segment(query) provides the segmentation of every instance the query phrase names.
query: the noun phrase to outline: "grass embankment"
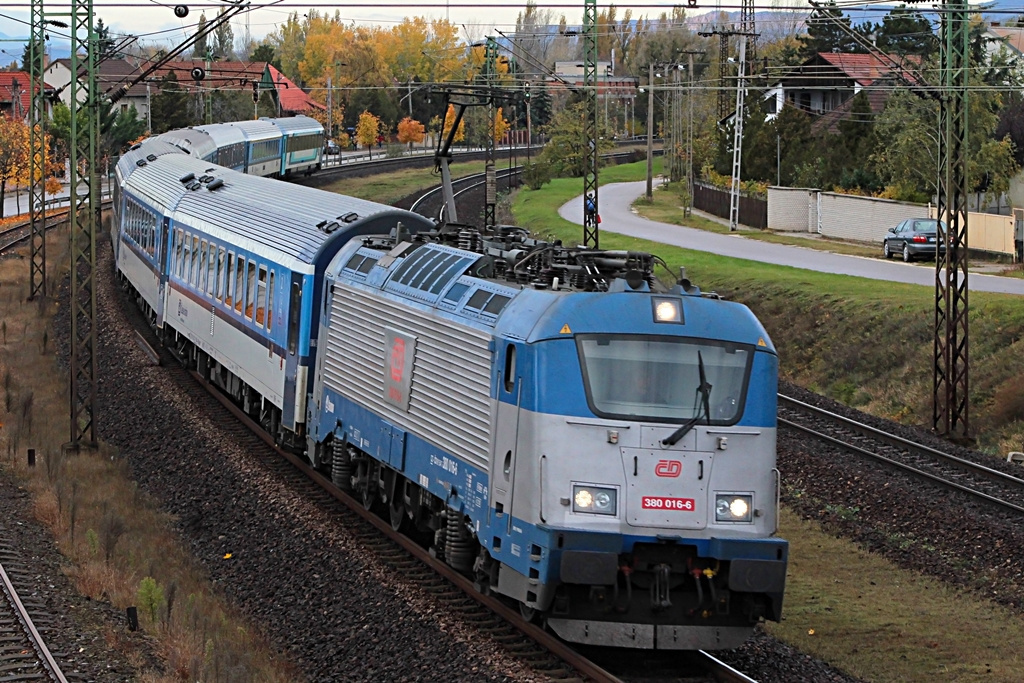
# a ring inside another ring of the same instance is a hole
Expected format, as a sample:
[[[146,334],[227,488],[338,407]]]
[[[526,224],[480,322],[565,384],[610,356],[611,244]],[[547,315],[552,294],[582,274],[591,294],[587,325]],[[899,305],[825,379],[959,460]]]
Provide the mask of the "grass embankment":
[[[56,308],[52,300],[28,302],[27,264],[23,259],[0,260],[0,374],[3,378],[3,411],[0,415],[0,476],[10,477],[32,492],[35,516],[49,528],[67,561],[66,573],[82,594],[122,610],[134,604],[148,639],[128,638],[123,626],[108,625],[101,636],[109,646],[123,651],[136,668],[140,682],[251,680],[272,683],[298,680],[296,673],[277,661],[251,625],[232,611],[206,584],[204,572],[194,562],[174,531],[172,521],[133,483],[128,463],[106,447],[73,455],[62,455],[62,444],[69,439],[67,371],[57,366],[50,320]],[[51,267],[48,291],[53,293],[68,271],[68,233],[50,234],[47,247]],[[38,463],[34,469],[26,466],[26,449],[36,448]],[[162,669],[153,667],[150,647],[161,660]]]
[[[388,173],[358,178],[347,178],[338,180],[319,187],[323,190],[361,198],[387,204],[392,204],[413,194],[422,193],[439,184],[440,176],[436,176],[424,169],[407,169]],[[484,172],[485,166],[484,161],[452,163],[450,168],[453,178]]]
[[[874,681],[917,681],[950,680],[1020,681],[1023,662],[1013,643],[1024,635],[1024,619],[985,601],[958,593],[935,581],[907,572],[784,511],[779,535],[791,541],[791,564],[782,624],[768,624],[768,630],[780,638],[855,675]],[[656,252],[675,270],[685,265],[688,277],[706,291],[715,290],[728,298],[747,303],[763,322],[779,351],[782,377],[870,412],[907,423],[925,424],[930,420],[934,298],[932,288],[833,275],[717,256],[617,235],[606,230],[601,233],[601,247]],[[1019,449],[1024,431],[1024,398],[1018,388],[1024,384],[1024,307],[1015,296],[971,293],[972,422],[983,446],[994,452]],[[581,228],[557,216],[557,207],[582,193],[581,180],[559,179],[537,191],[522,190],[512,203],[518,223],[571,244],[580,240]],[[601,169],[601,182],[637,181],[646,177],[643,163]],[[678,201],[667,191],[657,191],[654,203],[667,213]],[[699,221],[684,220],[677,208],[677,224],[704,227]]]

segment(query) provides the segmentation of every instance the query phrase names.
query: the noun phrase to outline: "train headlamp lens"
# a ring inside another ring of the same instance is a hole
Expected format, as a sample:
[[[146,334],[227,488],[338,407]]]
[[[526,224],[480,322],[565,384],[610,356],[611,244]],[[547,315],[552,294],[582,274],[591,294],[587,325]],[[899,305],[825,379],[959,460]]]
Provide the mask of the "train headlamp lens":
[[[716,496],[715,509],[715,517],[717,522],[748,522],[752,521],[751,513],[752,503],[752,496],[748,495],[725,494]]]
[[[585,485],[573,485],[573,511],[592,514],[615,515],[617,511],[617,493],[615,489]]]
[[[654,314],[654,321],[660,323],[681,323],[681,309],[679,301],[673,299],[657,298],[653,298]]]

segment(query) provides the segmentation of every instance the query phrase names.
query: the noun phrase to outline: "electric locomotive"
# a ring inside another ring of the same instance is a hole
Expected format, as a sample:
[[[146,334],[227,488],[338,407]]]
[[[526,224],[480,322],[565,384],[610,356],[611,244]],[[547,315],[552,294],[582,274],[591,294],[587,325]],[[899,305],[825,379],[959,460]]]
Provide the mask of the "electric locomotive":
[[[387,511],[394,526],[411,525],[429,534],[431,550],[458,570],[474,576],[479,588],[506,596],[569,642],[651,649],[718,649],[740,646],[760,619],[780,619],[788,552],[787,542],[773,537],[778,519],[779,475],[775,465],[777,354],[765,330],[746,307],[705,294],[682,277],[666,289],[654,275],[655,258],[645,253],[600,251],[535,241],[519,228],[499,228],[486,236],[466,226],[447,226],[430,233],[372,236],[349,241],[326,268],[313,392],[308,403],[308,456],[341,486]]]

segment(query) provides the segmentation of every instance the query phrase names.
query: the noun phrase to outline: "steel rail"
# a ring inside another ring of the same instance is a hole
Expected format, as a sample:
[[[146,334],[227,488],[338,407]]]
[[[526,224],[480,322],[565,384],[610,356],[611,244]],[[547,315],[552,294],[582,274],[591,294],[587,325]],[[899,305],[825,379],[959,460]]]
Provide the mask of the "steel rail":
[[[17,613],[17,616],[42,663],[48,671],[51,679],[60,683],[68,683],[66,678],[47,647],[44,640],[36,628],[27,610],[21,601],[13,584],[4,568],[0,564],[0,580],[3,584],[5,594],[9,602]]]
[[[620,679],[584,657],[566,644],[538,626],[525,621],[518,612],[492,596],[479,592],[471,580],[460,574],[443,562],[434,558],[422,547],[406,536],[393,530],[389,523],[365,508],[361,501],[338,489],[331,480],[312,468],[305,459],[278,447],[271,436],[221,392],[207,383],[200,374],[190,370],[189,374],[231,413],[279,455],[288,461],[329,494],[372,525],[382,534],[462,591],[469,597],[495,613],[530,639],[596,683],[623,683]]]
[[[800,409],[836,422],[879,440],[905,449],[912,454],[931,456],[945,463],[1003,484],[1024,490],[1024,480],[991,469],[910,441],[799,401],[779,395],[783,402],[796,406]],[[783,418],[778,418],[778,423],[849,451],[877,461],[947,489],[957,491],[1017,514],[1024,514],[1024,506],[1018,505],[905,463],[847,442],[811,428]]]
[[[750,677],[705,651],[697,651],[696,656],[701,665],[706,667],[709,671],[716,679],[725,683],[757,683],[756,679]]]

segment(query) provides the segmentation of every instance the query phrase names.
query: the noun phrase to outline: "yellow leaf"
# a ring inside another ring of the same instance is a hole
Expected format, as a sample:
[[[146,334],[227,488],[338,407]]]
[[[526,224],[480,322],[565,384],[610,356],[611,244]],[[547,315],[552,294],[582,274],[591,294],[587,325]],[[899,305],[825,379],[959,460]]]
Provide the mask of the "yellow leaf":
[[[232,553],[226,553],[223,557],[223,559],[231,559],[232,557]]]

